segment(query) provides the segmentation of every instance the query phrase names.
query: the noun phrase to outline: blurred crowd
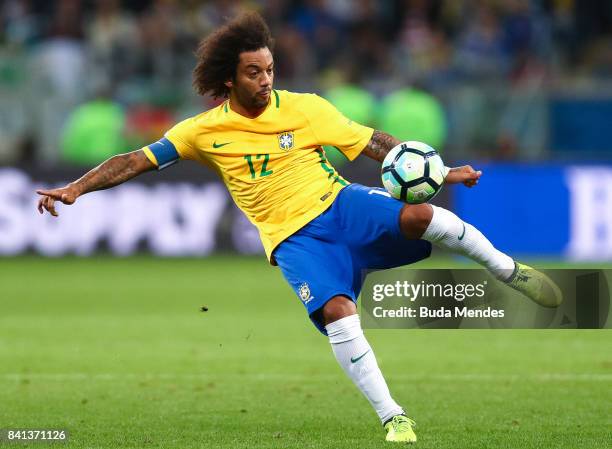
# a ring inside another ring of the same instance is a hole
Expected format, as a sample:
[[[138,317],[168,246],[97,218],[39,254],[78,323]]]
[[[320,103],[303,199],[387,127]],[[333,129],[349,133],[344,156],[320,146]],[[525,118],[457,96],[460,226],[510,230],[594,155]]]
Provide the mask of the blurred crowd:
[[[432,96],[445,109],[451,132],[456,129],[457,143],[467,128],[460,122],[466,111],[476,108],[478,118],[499,107],[494,98],[474,100],[474,92],[509,92],[520,87],[522,94],[512,96],[526,101],[502,100],[506,113],[497,117],[494,136],[477,130],[462,141],[467,145],[498,148],[496,156],[505,157],[505,146],[515,147],[517,137],[503,131],[522,128],[515,115],[537,121],[537,99],[542,87],[574,80],[609,80],[612,76],[612,0],[340,0],[181,0],[3,0],[0,4],[0,163],[33,160],[52,162],[63,159],[87,163],[101,155],[81,156],[79,148],[93,138],[83,130],[89,127],[103,129],[108,139],[99,144],[112,154],[155,139],[176,120],[214,104],[214,100],[195,97],[191,89],[191,71],[197,42],[212,30],[245,9],[257,9],[266,18],[275,37],[276,87],[304,91],[327,92],[339,86],[356,86],[377,100],[408,86]],[[522,130],[526,146],[543,147],[544,138],[535,131]],[[459,105],[448,105],[451,91]],[[372,124],[376,117],[365,118]],[[79,131],[67,132],[71,126]]]

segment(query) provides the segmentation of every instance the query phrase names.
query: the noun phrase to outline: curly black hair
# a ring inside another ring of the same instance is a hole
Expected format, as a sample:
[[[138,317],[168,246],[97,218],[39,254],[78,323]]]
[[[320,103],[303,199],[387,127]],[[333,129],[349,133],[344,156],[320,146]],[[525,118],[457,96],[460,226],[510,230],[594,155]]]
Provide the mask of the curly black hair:
[[[274,43],[269,28],[258,12],[249,12],[241,15],[212,33],[201,41],[196,52],[197,64],[193,71],[193,85],[198,94],[203,95],[209,92],[215,97],[229,97],[229,89],[224,83],[229,80],[235,79],[240,53],[259,50],[266,47],[272,51]]]

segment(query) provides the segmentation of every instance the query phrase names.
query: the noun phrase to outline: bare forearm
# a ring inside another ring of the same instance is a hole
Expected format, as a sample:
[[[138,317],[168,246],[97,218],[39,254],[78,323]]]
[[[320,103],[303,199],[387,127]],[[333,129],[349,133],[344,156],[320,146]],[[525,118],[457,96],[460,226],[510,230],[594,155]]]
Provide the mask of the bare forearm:
[[[370,140],[364,149],[362,153],[367,156],[377,161],[382,162],[391,149],[400,143],[400,141],[394,137],[381,131],[375,130]]]
[[[145,171],[151,170],[155,168],[154,164],[150,162],[142,150],[138,150],[130,153],[122,154],[112,157],[93,169],[71,184],[79,195],[90,192],[110,188],[120,184],[136,176]]]
[[[109,188],[122,183],[136,176],[141,173],[154,169],[156,165],[148,159],[143,150],[138,150],[133,152],[115,156],[107,160],[95,168],[91,170],[79,179],[63,187],[54,189],[40,189],[36,191],[40,196],[38,203],[38,210],[42,215],[46,209],[53,216],[57,217],[58,214],[55,209],[55,200],[69,205],[74,203],[78,197],[85,193]]]

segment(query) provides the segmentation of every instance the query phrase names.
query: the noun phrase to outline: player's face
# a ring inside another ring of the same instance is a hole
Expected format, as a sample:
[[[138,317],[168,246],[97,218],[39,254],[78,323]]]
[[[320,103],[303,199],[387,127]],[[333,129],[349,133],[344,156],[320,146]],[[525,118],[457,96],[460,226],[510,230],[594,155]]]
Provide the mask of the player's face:
[[[235,80],[225,83],[232,91],[235,97],[244,108],[249,109],[258,109],[265,108],[269,102],[272,89],[274,75],[273,68],[273,56],[268,48],[263,48],[256,51],[241,53]]]

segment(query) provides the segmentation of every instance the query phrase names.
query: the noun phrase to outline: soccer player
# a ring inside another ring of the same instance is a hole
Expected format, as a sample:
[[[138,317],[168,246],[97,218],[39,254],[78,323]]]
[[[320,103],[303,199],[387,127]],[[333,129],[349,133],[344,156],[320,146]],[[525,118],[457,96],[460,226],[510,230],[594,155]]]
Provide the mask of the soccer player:
[[[382,269],[409,264],[430,256],[432,243],[468,257],[484,266],[497,278],[544,306],[557,306],[561,300],[560,292],[548,278],[497,250],[479,231],[449,211],[429,204],[409,205],[393,199],[380,190],[349,183],[338,174],[326,159],[322,145],[336,145],[351,161],[362,154],[380,162],[399,141],[388,134],[363,126],[344,117],[330,103],[315,94],[301,94],[273,89],[274,63],[272,54],[273,42],[266,24],[257,13],[248,13],[226,24],[201,42],[194,71],[194,86],[198,93],[228,98],[219,106],[178,123],[158,141],[140,150],[112,157],[77,180],[61,188],[36,191],[41,197],[37,208],[57,217],[54,201],[72,205],[82,194],[116,186],[146,171],[163,169],[182,159],[193,160],[214,170],[226,185],[237,205],[258,229],[269,262],[278,266],[305,307],[312,322],[328,338],[338,363],[370,402],[384,426],[387,441],[416,442],[413,423],[391,396],[372,350],[363,333],[356,307],[364,269]],[[469,166],[447,169],[445,183],[474,187],[482,174]]]

